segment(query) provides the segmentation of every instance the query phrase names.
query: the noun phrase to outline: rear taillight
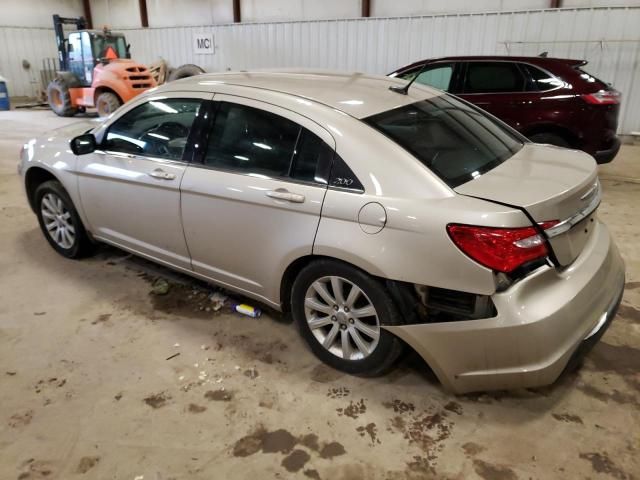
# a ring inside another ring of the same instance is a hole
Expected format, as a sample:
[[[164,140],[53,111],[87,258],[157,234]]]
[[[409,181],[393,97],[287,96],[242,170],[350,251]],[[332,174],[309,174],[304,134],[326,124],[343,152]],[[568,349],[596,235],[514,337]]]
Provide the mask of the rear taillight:
[[[544,258],[549,254],[546,240],[535,227],[509,228],[487,227],[456,224],[448,224],[447,230],[455,245],[473,260],[495,271],[508,273],[513,271],[522,265],[533,260]],[[557,221],[540,223],[542,229],[551,228]]]
[[[597,105],[602,105],[619,104],[621,95],[619,91],[613,90],[601,90],[595,93],[585,94],[581,95],[584,101],[590,104]]]

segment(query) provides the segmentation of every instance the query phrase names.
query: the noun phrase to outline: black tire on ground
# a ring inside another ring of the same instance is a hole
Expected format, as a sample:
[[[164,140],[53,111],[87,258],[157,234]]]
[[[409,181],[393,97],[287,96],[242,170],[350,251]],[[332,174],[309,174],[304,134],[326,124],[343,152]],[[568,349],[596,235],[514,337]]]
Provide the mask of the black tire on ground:
[[[39,185],[35,191],[34,196],[37,216],[40,227],[45,237],[54,250],[65,257],[75,259],[84,257],[91,254],[94,250],[95,246],[88,236],[80,218],[68,194],[62,185],[57,180],[50,180]],[[47,226],[56,221],[62,221],[73,228],[73,239],[68,247],[61,245],[60,240],[64,236],[57,237],[53,227],[50,232]],[[51,209],[60,211],[61,219],[52,218]],[[60,202],[57,204],[58,198]]]
[[[570,148],[571,146],[569,142],[566,139],[559,135],[554,133],[543,133],[532,134],[529,138],[533,143],[548,144],[566,148]]]
[[[101,92],[96,99],[96,108],[100,117],[105,117],[109,115],[119,108],[122,104],[122,102],[118,96],[114,93],[110,92]]]
[[[205,71],[200,67],[196,65],[192,64],[185,64],[171,71],[168,77],[167,82],[198,75],[205,73]]]
[[[381,375],[390,369],[403,351],[403,343],[386,329],[380,328],[378,343],[368,355],[359,359],[345,359],[326,349],[312,331],[307,320],[305,309],[305,302],[308,290],[315,281],[330,276],[338,276],[357,286],[374,307],[381,325],[396,325],[402,323],[402,318],[396,306],[381,282],[360,270],[341,262],[328,259],[323,259],[312,262],[302,269],[294,281],[291,293],[291,311],[303,337],[316,356],[325,363],[339,370],[352,374],[371,376]],[[323,328],[329,331],[334,327],[332,323]],[[351,348],[358,348],[351,336]],[[337,341],[341,341],[342,332],[338,330]],[[344,297],[349,296],[345,286]],[[345,325],[345,330],[354,326]],[[331,294],[335,295],[331,286]]]
[[[56,77],[52,82],[50,82],[47,88],[47,96],[50,107],[58,116],[66,117],[70,117],[76,114],[77,108],[72,105],[70,92],[69,91],[70,86],[64,78],[60,77]]]

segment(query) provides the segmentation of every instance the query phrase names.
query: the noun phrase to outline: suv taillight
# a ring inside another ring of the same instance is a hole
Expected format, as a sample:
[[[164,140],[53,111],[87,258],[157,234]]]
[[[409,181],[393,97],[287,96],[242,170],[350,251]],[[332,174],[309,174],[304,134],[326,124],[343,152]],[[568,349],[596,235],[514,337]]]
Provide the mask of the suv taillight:
[[[448,234],[459,249],[475,261],[495,271],[507,273],[511,272],[527,262],[546,257],[549,253],[545,239],[535,227],[509,228],[476,226],[456,224],[448,224],[447,228]],[[546,229],[556,224],[556,220],[539,224],[542,229]]]
[[[581,95],[583,100],[590,104],[598,105],[602,105],[619,104],[621,95],[619,91],[613,90],[601,90],[595,93],[585,94]]]

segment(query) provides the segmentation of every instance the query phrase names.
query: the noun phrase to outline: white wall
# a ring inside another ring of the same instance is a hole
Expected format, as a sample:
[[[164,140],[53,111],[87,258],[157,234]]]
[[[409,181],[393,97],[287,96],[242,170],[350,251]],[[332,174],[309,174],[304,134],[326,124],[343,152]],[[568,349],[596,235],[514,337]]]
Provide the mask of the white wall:
[[[361,0],[245,0],[241,0],[241,13],[242,21],[253,22],[287,21],[292,19],[301,20],[334,19],[355,18],[361,16]]]
[[[62,16],[75,17],[82,15],[82,0],[0,0],[0,26],[41,27],[52,28],[52,15],[56,13]]]
[[[383,17],[425,15],[445,13],[517,10],[549,8],[550,0],[428,0],[371,0],[371,12],[372,16]],[[578,3],[583,0],[577,0]]]
[[[362,0],[240,0],[241,8],[241,17],[243,22],[263,22],[336,19],[350,19],[360,17]],[[371,16],[378,17],[410,16],[448,13],[514,11],[520,10],[549,8],[551,0],[371,0]],[[231,23],[233,19],[232,0],[147,0],[150,27],[207,25]],[[140,26],[138,0],[91,0],[94,25],[98,27],[104,24],[117,28]],[[640,6],[640,0],[563,0],[563,7],[589,7],[601,5],[607,6],[616,5]]]
[[[362,0],[240,0],[242,22],[261,22],[358,18],[361,14]],[[426,15],[445,13],[483,12],[508,11],[549,8],[550,0],[370,0],[372,17],[388,17]],[[183,26],[225,24],[233,21],[233,0],[147,0],[149,23],[151,27]],[[50,27],[52,14],[57,13],[63,16],[83,16],[82,0],[0,0],[0,26]],[[94,27],[99,28],[106,24],[114,29],[140,27],[139,0],[90,0]],[[640,6],[640,0],[563,0],[563,7],[623,6]]]
[[[148,16],[150,26],[155,27],[159,27],[183,25],[220,24],[233,22],[233,12],[231,4],[231,0],[181,0],[179,3],[174,0],[147,0]]]
[[[104,25],[114,28],[140,27],[140,19],[139,2],[136,0],[90,0],[91,10],[94,28],[100,29]],[[166,15],[168,16],[172,15],[172,11],[168,8]],[[175,0],[174,4],[180,3]]]

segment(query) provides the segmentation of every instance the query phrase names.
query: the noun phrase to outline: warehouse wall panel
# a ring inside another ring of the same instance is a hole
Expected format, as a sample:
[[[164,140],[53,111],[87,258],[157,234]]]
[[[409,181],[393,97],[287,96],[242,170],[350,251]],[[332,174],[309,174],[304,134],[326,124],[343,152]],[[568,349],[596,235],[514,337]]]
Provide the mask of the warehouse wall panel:
[[[418,59],[448,55],[491,54],[535,55],[547,50],[551,56],[584,58],[589,61],[587,71],[611,83],[623,93],[620,132],[627,133],[640,131],[640,58],[640,7],[598,7],[482,13],[469,13],[400,17],[211,25],[184,27],[123,29],[132,45],[133,57],[148,64],[161,56],[173,66],[189,63],[198,64],[210,72],[262,68],[314,68],[358,71],[384,74],[400,66]],[[30,62],[37,66],[37,59],[44,55],[55,56],[52,35],[44,30],[18,29],[0,29],[0,71],[15,84],[17,91],[29,91],[30,76],[18,64],[22,57],[35,59]],[[198,34],[213,34],[215,48],[211,54],[194,54],[194,36]],[[32,40],[29,35],[32,31],[39,32]]]
[[[33,97],[38,95],[40,87],[40,75],[43,59],[57,57],[57,51],[53,29],[40,28],[0,27],[0,75],[4,76],[7,80],[10,96],[26,96]]]

